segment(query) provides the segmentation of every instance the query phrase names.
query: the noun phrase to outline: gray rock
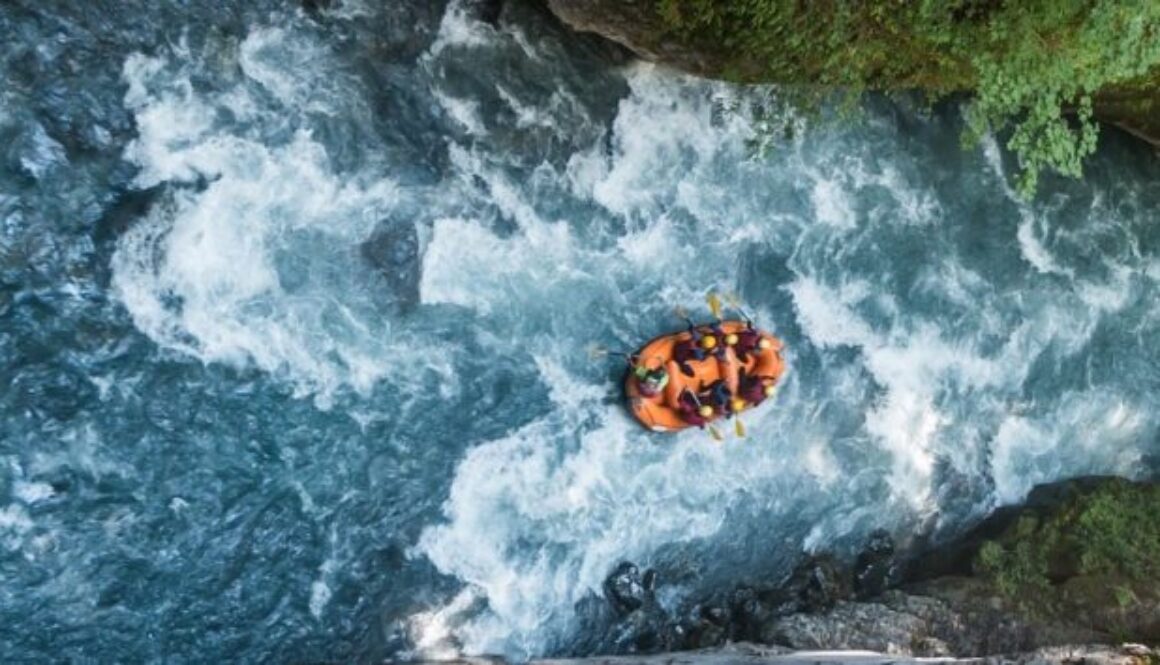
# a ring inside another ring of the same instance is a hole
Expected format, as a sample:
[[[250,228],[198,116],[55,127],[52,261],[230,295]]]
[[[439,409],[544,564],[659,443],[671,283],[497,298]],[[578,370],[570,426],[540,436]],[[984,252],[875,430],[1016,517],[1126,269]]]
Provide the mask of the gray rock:
[[[603,588],[606,597],[617,612],[621,614],[627,614],[642,607],[646,599],[646,590],[638,567],[630,562],[621,562],[604,581]]]
[[[872,533],[864,550],[859,554],[854,567],[853,582],[855,595],[860,598],[869,598],[880,594],[895,582],[899,569],[894,560],[895,548],[893,540],[887,531],[879,530]]]
[[[796,614],[776,619],[766,626],[761,637],[763,641],[798,649],[835,649],[868,650],[892,654],[915,655],[914,646],[917,641],[929,636],[928,624],[922,618],[892,609],[880,603],[860,603],[841,601],[828,612],[821,614]]]

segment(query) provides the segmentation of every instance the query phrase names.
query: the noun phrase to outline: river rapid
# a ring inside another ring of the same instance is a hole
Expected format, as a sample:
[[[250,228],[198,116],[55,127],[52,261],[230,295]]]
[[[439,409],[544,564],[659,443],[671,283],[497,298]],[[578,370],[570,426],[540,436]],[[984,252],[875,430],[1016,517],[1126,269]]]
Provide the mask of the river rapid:
[[[995,137],[964,150],[959,104],[927,110],[905,99],[868,98],[854,119],[829,121],[788,117],[773,91],[701,81],[630,59],[594,37],[571,34],[533,3],[509,1],[497,19],[457,2],[112,1],[45,3],[16,0],[0,4],[0,508],[0,649],[4,662],[371,662],[386,657],[498,653],[514,658],[617,650],[600,582],[624,558],[659,571],[661,603],[674,611],[711,590],[784,575],[801,551],[854,552],[871,530],[884,527],[904,542],[918,534],[955,535],[996,505],[1019,501],[1034,484],[1089,473],[1144,476],[1156,472],[1160,418],[1160,162],[1144,147],[1106,129],[1083,182],[1046,178],[1034,202],[1012,192],[1013,160]],[[622,410],[617,362],[590,358],[592,344],[620,350],[679,326],[678,304],[704,316],[708,291],[736,292],[761,323],[786,340],[789,371],[775,400],[746,417],[749,436],[716,444],[697,431],[664,437],[643,431]],[[755,127],[772,117],[804,130],[759,152]]]

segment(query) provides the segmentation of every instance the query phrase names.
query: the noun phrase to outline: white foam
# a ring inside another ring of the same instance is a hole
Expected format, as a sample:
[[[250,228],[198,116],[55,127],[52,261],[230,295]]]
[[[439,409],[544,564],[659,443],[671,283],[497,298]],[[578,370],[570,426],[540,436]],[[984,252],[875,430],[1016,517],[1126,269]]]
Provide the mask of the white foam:
[[[10,504],[0,509],[0,543],[10,551],[18,551],[24,548],[26,543],[26,535],[33,529],[34,525],[25,507],[18,504]]]
[[[912,329],[875,331],[853,310],[856,305],[875,296],[864,282],[846,282],[836,291],[808,278],[800,278],[789,287],[803,329],[815,345],[822,347],[845,345],[859,348],[863,352],[865,365],[885,393],[866,414],[865,428],[891,456],[891,469],[888,478],[895,497],[920,512],[932,511],[933,476],[942,430],[951,420],[937,406],[939,391],[950,382],[960,386],[984,387],[1010,383],[1013,367],[1027,367],[1027,362],[1008,364],[1007,359],[989,359],[971,346],[947,342],[937,327],[924,324]]]
[[[382,177],[334,173],[324,147],[302,129],[282,143],[252,136],[246,126],[215,127],[215,108],[229,108],[259,124],[280,125],[279,110],[258,112],[252,91],[244,82],[220,95],[194,93],[187,73],[162,60],[134,54],[127,60],[124,75],[130,86],[125,102],[137,118],[139,137],[128,146],[125,156],[142,167],[136,183],[143,188],[162,182],[204,182],[204,190],[177,190],[170,205],[159,206],[120,239],[113,261],[113,288],[138,327],[158,343],[196,356],[206,362],[249,363],[290,380],[301,394],[317,393],[322,403],[341,385],[365,391],[393,368],[385,342],[390,325],[376,313],[368,294],[339,274],[310,268],[307,254],[328,246],[337,258],[350,255],[399,199],[395,184]],[[278,70],[266,54],[287,38],[281,30],[258,31],[242,43],[248,72],[281,97],[297,99],[307,83],[294,78],[296,70]]]
[[[1032,215],[1028,214],[1023,216],[1016,235],[1022,255],[1039,273],[1073,274],[1060,268],[1048,251],[1034,234],[1035,219]]]
[[[473,19],[465,6],[464,0],[452,0],[445,11],[436,38],[425,55],[426,58],[433,58],[438,56],[449,47],[471,48],[487,45],[495,36],[495,30],[485,22]]]
[[[332,596],[332,592],[326,582],[319,580],[312,581],[309,607],[311,614],[316,619],[320,618],[324,608]]]
[[[40,482],[29,482],[17,481],[13,487],[13,493],[18,499],[26,504],[32,504],[50,498],[55,495],[55,491],[50,484]]]
[[[553,120],[551,115],[532,105],[523,103],[514,93],[504,86],[498,84],[494,87],[501,99],[512,109],[516,117],[516,126],[520,128],[541,127],[553,128],[557,125]],[[551,106],[558,106],[563,98],[560,92],[554,92],[551,101]]]
[[[998,502],[1004,504],[1019,502],[1037,484],[1077,475],[1105,474],[1136,477],[1141,473],[1139,441],[1155,435],[1157,424],[1146,416],[1147,408],[1109,389],[1094,389],[1066,394],[1051,412],[1035,419],[1015,414],[1004,420],[992,442],[991,474],[995,482],[995,495]]]
[[[583,425],[605,411],[596,389],[555,369],[551,373],[556,410],[545,419],[532,423],[509,436],[472,449],[460,464],[445,509],[449,523],[425,530],[416,548],[443,571],[453,573],[486,596],[488,613],[465,622],[456,631],[466,653],[532,654],[566,628],[571,606],[598,588],[603,578],[619,558],[644,558],[659,545],[712,535],[724,520],[724,488],[716,483],[724,471],[698,466],[703,482],[691,487],[680,477],[697,448],[673,449],[672,459],[656,458],[629,436],[629,424],[622,416]],[[524,557],[511,550],[514,543],[536,543],[535,548]],[[552,362],[540,357],[541,367],[551,367]]]
[[[820,222],[841,229],[852,229],[856,227],[857,223],[849,196],[845,191],[843,184],[835,180],[820,178],[815,181],[811,194],[816,219]]]
[[[870,295],[870,286],[864,282],[856,281],[844,283],[838,293],[811,279],[799,279],[788,287],[804,331],[815,345],[823,348],[843,345],[860,346],[875,339],[875,335],[869,326],[847,306]]]
[[[813,442],[805,451],[802,462],[803,467],[810,475],[814,476],[823,487],[828,487],[834,484],[840,477],[841,469],[826,441],[820,440]]]
[[[33,524],[25,508],[16,504],[11,504],[0,510],[0,528],[9,529],[18,533],[22,533],[26,532],[32,528]]]
[[[300,38],[283,28],[256,28],[251,31],[239,48],[238,64],[244,74],[261,85],[282,103],[301,112],[334,114],[335,97],[349,90],[349,84],[344,86],[345,77],[338,67],[330,66],[327,50],[314,39]],[[249,104],[245,99],[235,103]],[[350,103],[351,99],[343,99],[343,103]]]
[[[998,143],[993,135],[987,134],[980,140],[986,164],[996,176],[1004,196],[1018,208],[1020,220],[1016,233],[1016,237],[1022,257],[1039,273],[1064,275],[1074,279],[1075,273],[1071,268],[1061,266],[1037,235],[1037,231],[1043,233],[1045,221],[1031,204],[1009,186],[1002,164],[1002,160]]]
[[[481,116],[478,101],[455,98],[438,91],[434,91],[434,96],[450,117],[466,130],[469,135],[478,136],[484,136],[488,133]]]
[[[444,606],[434,611],[417,613],[408,619],[407,626],[410,639],[413,646],[410,656],[414,658],[435,661],[451,661],[459,658],[463,655],[457,646],[454,634],[456,626],[463,621],[462,616],[479,598],[478,592],[469,587],[462,591]]]
[[[743,142],[752,131],[740,118],[724,128],[714,128],[712,124],[712,89],[696,79],[677,78],[649,64],[639,63],[625,71],[633,94],[621,102],[613,128],[615,157],[606,171],[578,168],[573,174],[589,173],[600,178],[597,182],[575,183],[583,190],[590,191],[593,199],[614,214],[625,216],[655,212],[658,196],[668,188],[676,189],[681,183],[693,180],[702,181],[718,157],[726,157],[739,161],[745,160]]]

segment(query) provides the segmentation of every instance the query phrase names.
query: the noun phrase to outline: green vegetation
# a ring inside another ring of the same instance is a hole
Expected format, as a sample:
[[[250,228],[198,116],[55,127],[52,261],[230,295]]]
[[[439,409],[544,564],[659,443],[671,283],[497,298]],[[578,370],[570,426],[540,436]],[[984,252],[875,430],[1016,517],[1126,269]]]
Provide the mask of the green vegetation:
[[[1120,480],[1109,480],[1092,491],[1075,493],[1048,514],[1034,514],[1028,510],[996,539],[984,543],[975,556],[975,570],[1003,596],[1022,608],[1041,615],[1074,615],[1078,608],[1106,607],[1125,611],[1153,592],[1154,581],[1160,578],[1160,485],[1139,485]]]
[[[937,98],[955,92],[971,92],[975,98],[968,113],[967,143],[990,131],[1007,131],[1007,144],[1020,160],[1019,188],[1026,196],[1034,192],[1041,170],[1050,169],[1073,178],[1082,175],[1082,159],[1094,151],[1099,131],[1092,117],[1101,90],[1131,90],[1139,84],[1153,85],[1160,71],[1160,2],[1153,0],[868,0],[801,2],[787,0],[656,0],[656,9],[668,32],[657,40],[675,40],[704,53],[718,74],[735,80],[879,90],[919,89]]]

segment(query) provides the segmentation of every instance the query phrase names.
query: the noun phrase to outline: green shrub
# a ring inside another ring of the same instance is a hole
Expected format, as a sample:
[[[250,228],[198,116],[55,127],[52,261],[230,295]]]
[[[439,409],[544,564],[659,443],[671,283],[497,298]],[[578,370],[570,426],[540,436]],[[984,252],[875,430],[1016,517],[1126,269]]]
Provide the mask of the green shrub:
[[[975,571],[990,580],[1002,595],[1021,603],[1025,601],[1044,602],[1043,593],[1051,590],[1054,584],[1076,576],[1087,576],[1149,584],[1160,577],[1160,486],[1135,484],[1124,481],[1108,481],[1093,491],[1076,494],[1045,517],[1023,516],[997,539],[985,542],[975,556]],[[1110,589],[1119,605],[1127,605],[1135,598],[1131,586],[1116,582]]]
[[[1152,77],[1160,66],[1160,2],[1151,0],[875,0],[796,2],[787,0],[656,0],[655,7],[672,37],[715,56],[721,72],[739,80],[870,89],[919,89],[938,97],[954,91],[972,92],[975,98],[968,112],[968,143],[987,132],[1009,131],[1008,145],[1020,162],[1019,189],[1028,196],[1035,190],[1040,172],[1047,169],[1075,178],[1082,174],[1082,159],[1094,151],[1099,131],[1092,118],[1093,96],[1098,90]]]
[[[1044,547],[1038,533],[1040,526],[1036,518],[1024,517],[1019,520],[1013,530],[1013,536],[1006,545],[991,540],[984,543],[976,556],[976,571],[991,580],[995,587],[1002,595],[1015,600],[1032,600],[1050,587],[1047,556],[1048,548]],[[1057,534],[1049,531],[1052,541],[1059,539]]]

